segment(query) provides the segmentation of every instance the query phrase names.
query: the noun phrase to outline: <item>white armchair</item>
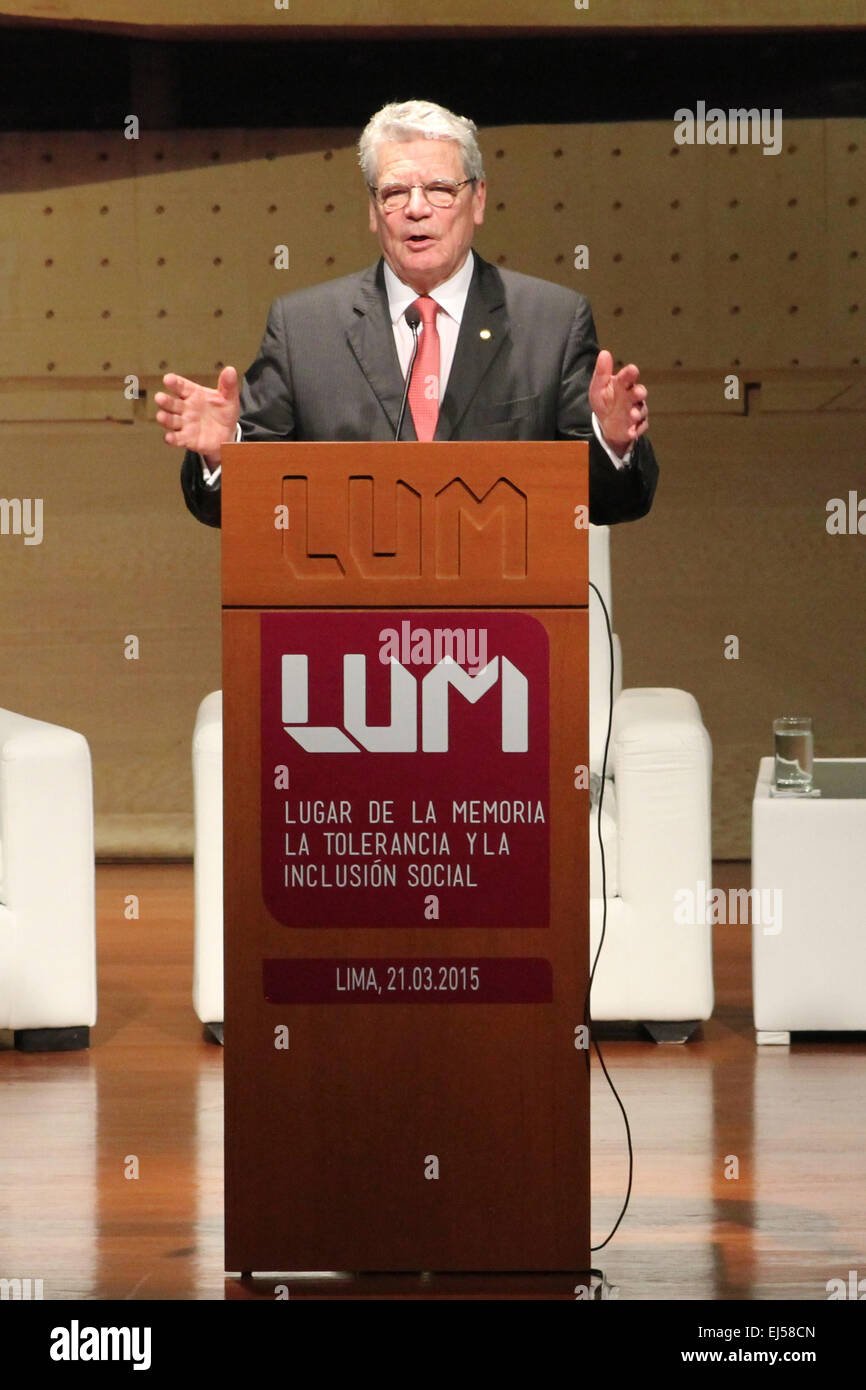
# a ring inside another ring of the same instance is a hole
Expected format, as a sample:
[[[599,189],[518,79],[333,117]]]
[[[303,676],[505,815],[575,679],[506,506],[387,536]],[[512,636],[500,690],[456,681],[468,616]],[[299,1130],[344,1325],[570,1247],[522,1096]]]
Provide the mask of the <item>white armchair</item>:
[[[713,1002],[711,927],[676,922],[677,892],[711,885],[711,744],[694,697],[680,690],[660,688],[621,690],[621,649],[614,633],[614,714],[602,808],[606,866],[607,929],[592,991],[591,1010],[594,1020],[642,1022],[657,1041],[685,1041],[700,1021],[711,1017]],[[194,737],[194,769],[196,833],[194,1002],[207,1033],[222,1039],[222,907],[221,692],[207,695],[199,708]],[[610,659],[606,625],[597,595],[590,590],[590,769],[599,783],[607,728]],[[591,959],[596,956],[604,909],[596,804],[590,821],[590,897]],[[611,613],[609,528],[590,527],[589,570]]]
[[[16,1048],[28,1051],[75,1050],[89,1046],[89,1030],[96,1020],[96,956],[92,776],[89,747],[82,734],[0,709],[0,1028],[13,1031]]]
[[[223,1041],[223,882],[222,691],[215,691],[206,696],[199,706],[193,738],[194,842],[194,891],[195,915],[193,989],[194,1008],[204,1027],[205,1036],[219,1042]]]
[[[699,923],[700,909],[690,925],[677,920],[678,895],[685,890],[696,898],[711,887],[711,744],[694,697],[682,690],[663,688],[622,689],[621,648],[614,633],[614,709],[602,808],[602,832],[605,849],[607,915],[605,940],[593,983],[591,1010],[593,1020],[641,1022],[657,1041],[685,1041],[700,1021],[710,1018],[713,1006],[712,942],[710,925]],[[608,717],[610,656],[606,625],[598,596],[590,590],[590,769],[600,779]],[[593,806],[590,824],[590,914],[591,956],[594,960],[601,934],[604,905],[598,833],[598,805]],[[608,528],[590,527],[589,572],[612,614]]]

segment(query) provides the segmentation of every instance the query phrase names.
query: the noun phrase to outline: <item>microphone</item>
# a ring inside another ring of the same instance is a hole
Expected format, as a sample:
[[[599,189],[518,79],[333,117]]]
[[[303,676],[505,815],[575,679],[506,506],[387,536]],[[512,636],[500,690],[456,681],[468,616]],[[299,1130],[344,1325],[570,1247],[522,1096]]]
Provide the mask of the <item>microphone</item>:
[[[408,397],[408,393],[419,345],[418,330],[421,320],[420,313],[416,305],[412,304],[405,310],[404,317],[413,333],[413,348],[406,376],[403,395],[395,435],[395,442],[399,441]]]

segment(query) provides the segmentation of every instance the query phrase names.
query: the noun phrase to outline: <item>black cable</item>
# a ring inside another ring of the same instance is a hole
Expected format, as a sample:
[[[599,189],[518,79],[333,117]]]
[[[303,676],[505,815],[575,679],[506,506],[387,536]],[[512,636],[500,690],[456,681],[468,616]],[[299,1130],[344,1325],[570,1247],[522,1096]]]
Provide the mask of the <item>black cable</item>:
[[[603,610],[607,629],[610,659],[609,684],[609,712],[602,764],[601,782],[597,812],[598,839],[601,858],[603,915],[601,936],[588,981],[584,1010],[584,1023],[587,1028],[605,1077],[620,1108],[625,1126],[629,1158],[627,1191],[623,1205],[615,1223],[605,1240],[598,1245],[591,1246],[591,1253],[602,1249],[612,1238],[619,1226],[629,1205],[633,1176],[633,1151],[630,1129],[625,1108],[609,1074],[597,1040],[592,1034],[592,1021],[590,1007],[590,996],[596,968],[605,939],[607,916],[606,870],[602,831],[602,811],[608,752],[612,728],[614,673],[614,652],[610,617],[602,595],[594,583],[589,580],[589,587],[595,591]]]

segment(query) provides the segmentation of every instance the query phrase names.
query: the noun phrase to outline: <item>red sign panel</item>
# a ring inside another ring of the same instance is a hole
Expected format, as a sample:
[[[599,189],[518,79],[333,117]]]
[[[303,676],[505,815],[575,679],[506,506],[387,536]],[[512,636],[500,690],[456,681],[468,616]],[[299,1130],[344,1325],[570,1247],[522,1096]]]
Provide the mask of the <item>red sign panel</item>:
[[[262,878],[264,899],[274,918],[288,926],[423,926],[427,922],[469,927],[541,927],[549,924],[549,655],[546,629],[524,612],[393,612],[270,612],[261,614],[262,710]]]

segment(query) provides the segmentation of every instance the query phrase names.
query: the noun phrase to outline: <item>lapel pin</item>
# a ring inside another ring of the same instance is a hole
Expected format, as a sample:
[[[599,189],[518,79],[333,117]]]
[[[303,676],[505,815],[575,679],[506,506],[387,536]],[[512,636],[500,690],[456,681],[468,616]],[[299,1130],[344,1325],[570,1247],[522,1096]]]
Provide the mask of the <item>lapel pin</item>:
[[[482,329],[479,335],[482,340],[489,340],[492,336],[490,329]]]

